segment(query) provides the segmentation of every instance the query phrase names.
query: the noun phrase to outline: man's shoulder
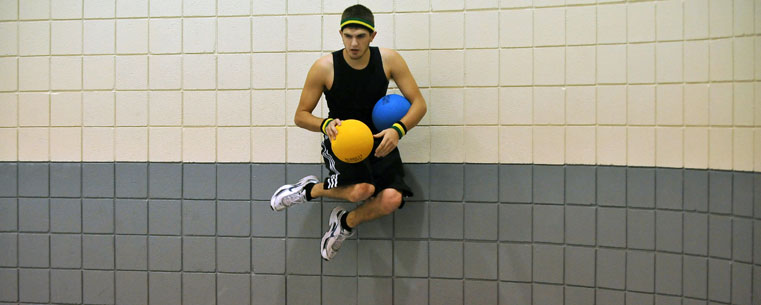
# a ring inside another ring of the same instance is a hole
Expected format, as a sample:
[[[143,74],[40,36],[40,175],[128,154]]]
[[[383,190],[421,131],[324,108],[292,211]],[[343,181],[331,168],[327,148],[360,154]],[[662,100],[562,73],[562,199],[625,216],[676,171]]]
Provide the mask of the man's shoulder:
[[[315,61],[312,67],[312,69],[316,72],[321,75],[326,75],[332,73],[333,69],[333,59],[332,54],[328,54],[322,56]]]
[[[379,50],[381,55],[384,59],[389,58],[395,58],[400,57],[400,55],[396,50],[388,48],[378,47]]]
[[[379,48],[384,65],[386,68],[391,70],[392,72],[398,69],[400,64],[404,61],[402,57],[396,50],[387,48],[383,48],[379,47]]]
[[[328,68],[332,70],[333,66],[333,59],[332,52],[328,54],[324,55],[317,59],[314,64],[316,66],[323,69]]]

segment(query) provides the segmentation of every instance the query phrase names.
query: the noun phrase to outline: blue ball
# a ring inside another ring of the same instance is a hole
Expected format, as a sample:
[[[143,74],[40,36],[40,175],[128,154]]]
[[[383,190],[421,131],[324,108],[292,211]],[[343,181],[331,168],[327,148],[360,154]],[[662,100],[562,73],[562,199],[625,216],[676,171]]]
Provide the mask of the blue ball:
[[[406,115],[410,107],[410,103],[407,99],[400,95],[394,94],[390,94],[381,98],[375,105],[372,114],[373,123],[377,130],[381,131],[391,127],[396,122]]]

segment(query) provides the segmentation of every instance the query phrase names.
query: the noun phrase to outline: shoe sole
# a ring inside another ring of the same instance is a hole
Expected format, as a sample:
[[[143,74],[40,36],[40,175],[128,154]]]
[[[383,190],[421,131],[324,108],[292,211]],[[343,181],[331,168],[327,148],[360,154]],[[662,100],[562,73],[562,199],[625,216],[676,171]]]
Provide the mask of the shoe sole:
[[[321,250],[321,256],[323,261],[328,262],[330,259],[327,258],[327,252],[326,252],[327,246],[332,246],[332,244],[330,245],[325,245],[326,247],[323,247]],[[325,244],[325,240],[330,237],[330,231],[329,231],[324,234],[324,235],[321,242],[321,245]]]
[[[270,206],[273,211],[281,211],[285,209],[287,207],[283,206],[279,208],[276,208],[275,203],[280,198],[280,194],[282,191],[287,189],[291,187],[291,185],[284,185],[282,186],[276,190],[275,194],[271,197]]]
[[[331,260],[327,258],[327,251],[328,247],[332,247],[333,243],[325,244],[326,240],[331,236],[331,230],[329,229],[323,236],[321,241],[321,245],[324,245],[321,250],[321,254],[323,261],[327,261]],[[334,208],[330,215],[329,220],[329,228],[333,228],[334,225],[339,226],[338,221],[338,212],[342,210],[338,207]]]

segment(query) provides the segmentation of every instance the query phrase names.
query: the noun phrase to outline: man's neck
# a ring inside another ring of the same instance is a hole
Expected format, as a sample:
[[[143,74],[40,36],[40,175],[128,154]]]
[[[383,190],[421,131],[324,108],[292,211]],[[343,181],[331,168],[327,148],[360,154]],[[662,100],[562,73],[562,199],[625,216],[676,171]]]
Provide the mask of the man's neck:
[[[347,64],[354,69],[361,70],[365,68],[369,63],[371,55],[371,51],[369,47],[368,47],[365,53],[361,57],[357,59],[353,59],[348,55],[348,51],[345,49],[343,50],[342,55]]]

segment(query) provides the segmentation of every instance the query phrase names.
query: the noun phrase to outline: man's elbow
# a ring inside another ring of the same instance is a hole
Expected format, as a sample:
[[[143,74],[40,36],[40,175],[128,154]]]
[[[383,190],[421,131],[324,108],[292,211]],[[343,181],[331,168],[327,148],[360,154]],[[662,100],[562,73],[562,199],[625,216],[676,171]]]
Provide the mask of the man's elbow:
[[[304,128],[303,127],[303,121],[302,117],[301,117],[299,112],[296,112],[293,119],[296,126]]]
[[[424,114],[427,112],[427,106],[425,100],[421,98],[419,102],[417,104],[421,113]]]

